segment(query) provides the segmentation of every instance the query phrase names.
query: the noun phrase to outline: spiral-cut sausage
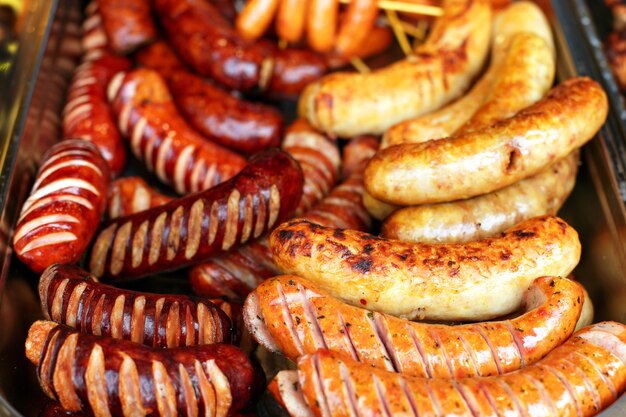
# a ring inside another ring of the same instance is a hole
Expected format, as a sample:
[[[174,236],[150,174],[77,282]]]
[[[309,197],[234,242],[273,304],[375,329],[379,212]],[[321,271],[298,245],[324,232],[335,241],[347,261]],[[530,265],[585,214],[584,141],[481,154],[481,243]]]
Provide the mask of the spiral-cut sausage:
[[[499,415],[558,416],[573,416],[588,417],[596,414],[618,399],[626,388],[626,327],[618,322],[603,322],[583,329],[540,361],[520,370],[499,376],[467,378],[457,381],[443,378],[431,379],[408,376],[373,368],[327,350],[304,356],[298,362],[299,387],[314,415],[335,416],[351,416],[365,413],[370,416],[412,415],[476,417]]]
[[[178,193],[182,194],[208,189],[234,176],[245,166],[246,162],[243,157],[216,144],[201,136],[188,125],[178,113],[164,80],[157,72],[147,69],[137,69],[127,73],[118,73],[110,83],[108,94],[122,134],[130,139],[131,148],[135,156],[144,162],[149,171],[155,172],[160,180],[173,186]]]
[[[115,53],[122,54],[126,54],[131,52],[141,46],[154,40],[157,33],[152,17],[150,0],[96,0],[98,5],[99,12],[102,16],[103,26],[108,38],[110,46]]]
[[[81,332],[127,340],[153,347],[166,347],[191,346],[231,341],[231,321],[225,312],[210,302],[181,295],[164,295],[130,291],[117,288],[99,283],[97,279],[85,271],[75,266],[56,264],[44,270],[39,283],[39,293],[43,312],[47,319],[76,328]]]
[[[125,216],[149,209],[167,203],[172,200],[172,197],[165,196],[151,187],[140,177],[124,177],[116,180],[110,185],[107,209],[108,218],[117,218]]]
[[[80,333],[72,328],[46,321],[37,321],[30,328],[25,345],[27,358],[36,365],[40,384],[47,396],[59,401],[67,411],[83,411],[96,417],[149,415],[166,416],[176,415],[187,416],[223,416],[240,409],[246,404],[261,377],[244,352],[231,345],[217,344],[167,349],[155,349],[128,341]]]
[[[106,33],[103,26],[102,17],[99,12],[96,0],[92,0],[86,7],[86,17],[82,24],[83,34],[81,41],[82,47],[84,54],[82,58],[83,61],[89,61],[103,57],[103,56],[112,54],[112,53]]]
[[[130,63],[126,58],[109,55],[89,61],[83,62],[76,70],[69,89],[63,113],[63,137],[81,138],[94,143],[108,164],[112,175],[118,176],[124,168],[126,160],[126,151],[107,98],[107,86],[111,79],[116,73],[130,69]]]
[[[17,257],[34,271],[39,273],[54,263],[75,263],[80,259],[95,233],[106,204],[106,196],[110,174],[106,162],[92,143],[79,139],[68,139],[54,145],[44,157],[29,197],[24,204],[13,235],[13,247]]]
[[[433,244],[411,243],[385,239],[362,232],[324,227],[301,220],[287,222],[275,229],[270,236],[270,247],[274,260],[283,273],[297,275],[317,284],[331,294],[353,305],[360,305],[369,309],[409,318],[422,318],[440,320],[482,320],[499,316],[512,312],[520,305],[523,292],[537,276],[568,276],[580,260],[581,247],[577,232],[564,221],[554,216],[542,216],[523,222],[495,237],[462,244]]]
[[[303,182],[301,169],[290,156],[279,150],[272,150],[258,154],[241,173],[230,180],[208,190],[176,199],[167,204],[126,217],[111,220],[103,225],[94,243],[90,259],[90,270],[95,276],[118,280],[137,278],[151,273],[184,267],[208,260],[212,256],[231,249],[235,246],[257,237],[286,219],[293,213],[300,198]]]

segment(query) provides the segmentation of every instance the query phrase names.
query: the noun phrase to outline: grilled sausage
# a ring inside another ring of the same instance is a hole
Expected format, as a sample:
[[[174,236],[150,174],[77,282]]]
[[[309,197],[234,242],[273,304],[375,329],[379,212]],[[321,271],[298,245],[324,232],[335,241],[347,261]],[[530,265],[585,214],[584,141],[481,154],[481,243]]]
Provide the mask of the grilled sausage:
[[[166,347],[191,346],[231,341],[232,324],[225,312],[210,302],[182,295],[163,295],[129,291],[102,284],[94,277],[80,268],[70,265],[55,264],[45,270],[39,282],[39,294],[45,318],[77,329],[81,332],[127,340],[153,347]]]
[[[551,91],[544,99],[520,112],[516,116],[486,128],[440,140],[423,143],[398,145],[382,150],[370,162],[365,173],[365,186],[373,197],[392,204],[409,205],[444,202],[467,198],[497,190],[538,173],[584,144],[594,136],[604,122],[608,109],[607,97],[599,84],[587,78],[582,77],[564,81]]]
[[[130,67],[130,63],[126,58],[110,55],[106,55],[100,58],[84,62],[77,68],[68,92],[67,101],[63,113],[63,137],[81,138],[93,142],[109,165],[110,171],[113,176],[118,176],[125,167],[126,153],[124,144],[117,128],[116,122],[107,99],[107,86],[113,76],[120,71],[127,71]]]
[[[473,241],[496,235],[522,221],[545,214],[556,214],[571,192],[575,185],[579,159],[579,152],[575,150],[572,154],[551,165],[548,169],[536,175],[499,190],[472,198],[448,203],[430,204],[404,208],[395,211],[386,218],[381,229],[381,237],[411,242],[434,243],[456,243]]]
[[[140,177],[124,177],[116,180],[112,183],[109,192],[107,210],[108,218],[112,219],[126,216],[158,206],[168,203],[172,198],[161,194],[150,186]]]
[[[309,280],[335,296],[351,304],[403,317],[440,320],[471,321],[488,319],[512,312],[520,305],[522,294],[537,276],[567,276],[577,264],[580,258],[581,247],[577,232],[561,219],[551,216],[542,216],[523,222],[495,237],[463,244],[422,244],[389,240],[361,232],[324,227],[300,220],[289,221],[275,229],[270,236],[270,248],[275,262],[284,273],[297,275]]]
[[[103,26],[102,17],[98,9],[98,5],[96,0],[92,0],[86,7],[86,17],[82,24],[83,34],[81,41],[82,47],[84,54],[82,58],[83,62],[97,59],[112,53],[106,33]]]
[[[27,358],[37,366],[37,373],[42,389],[49,397],[59,401],[67,411],[83,411],[96,417],[111,416],[161,415],[195,416],[200,413],[210,416],[226,416],[229,412],[239,410],[247,403],[260,376],[244,352],[231,345],[218,344],[168,349],[155,349],[127,341],[81,333],[69,327],[46,321],[37,321],[31,326],[25,345]]]
[[[13,235],[13,247],[17,257],[31,269],[38,273],[54,263],[75,263],[80,259],[90,242],[96,230],[105,207],[109,176],[108,165],[92,143],[79,139],[67,139],[55,145],[44,156],[29,197],[24,204]]]
[[[326,350],[302,357],[298,363],[299,386],[314,415],[334,416],[347,416],[365,413],[370,416],[413,415],[474,417],[500,415],[562,416],[592,416],[616,401],[626,388],[626,327],[618,322],[604,322],[583,329],[540,361],[523,369],[503,375],[462,379],[457,381],[443,378],[429,379],[402,375],[374,368]]]
[[[348,305],[333,297],[317,286],[295,276],[281,276],[265,281],[247,297],[244,307],[244,319],[248,330],[258,342],[268,349],[281,352],[287,357],[295,361],[302,355],[321,349],[329,349],[378,368],[429,378],[463,378],[506,373],[534,363],[572,335],[582,310],[584,291],[581,285],[565,278],[545,277],[535,279],[523,295],[524,314],[508,320],[451,326],[442,324],[418,323]]]
[[[96,0],[98,5],[99,12],[102,16],[103,26],[108,38],[110,46],[115,53],[120,54],[126,54],[131,52],[139,47],[152,41],[156,38],[157,32],[151,14],[151,5],[149,0]]]
[[[354,56],[363,42],[367,39],[369,33],[373,30],[378,13],[378,5],[376,0],[355,0],[349,4],[342,19],[337,35],[335,50],[338,55],[349,57]]]
[[[235,27],[239,35],[248,40],[255,40],[261,37],[269,27],[273,19],[279,4],[280,0],[248,0],[238,15],[235,22]]]
[[[307,23],[307,40],[308,44],[313,50],[324,53],[329,51],[336,45],[338,14],[339,12],[337,0],[309,0]]]
[[[265,279],[278,274],[280,270],[272,259],[267,237],[243,246],[228,254],[214,258],[210,261],[192,269],[189,275],[190,282],[193,289],[199,295],[211,297],[226,297],[230,299],[244,299],[249,292],[255,288]],[[345,148],[348,154],[352,153],[351,148],[358,148],[361,152],[361,165],[359,169],[355,160],[352,162],[355,166],[350,177],[333,189],[327,197],[304,213],[302,217],[315,223],[331,227],[339,227],[366,231],[371,227],[371,220],[361,203],[361,196],[363,191],[362,174],[366,162],[375,152],[377,143],[373,142],[369,139],[364,138],[351,141]]]
[[[461,95],[481,68],[489,50],[489,40],[491,25],[491,12],[487,0],[446,0],[443,4],[444,14],[435,24],[426,42],[415,51],[415,55],[368,74],[350,73],[333,73],[308,86],[299,99],[299,114],[309,120],[314,127],[331,135],[350,137],[362,134],[380,134],[394,124],[434,110]]]
[[[137,69],[127,73],[118,73],[110,83],[108,94],[122,134],[130,139],[132,150],[136,157],[144,162],[149,171],[155,172],[159,179],[165,183],[173,186],[178,193],[182,194],[208,189],[234,176],[245,166],[246,161],[239,155],[205,139],[192,129],[178,113],[163,79],[156,71],[145,69]]]
[[[95,276],[116,280],[137,278],[151,273],[179,268],[205,261],[213,255],[229,250],[236,245],[257,237],[289,217],[295,209],[300,198],[303,183],[301,170],[295,161],[281,150],[271,150],[257,155],[244,170],[232,179],[208,190],[176,199],[167,204],[123,218],[111,220],[104,224],[95,241],[90,259],[90,269]]]
[[[277,11],[275,29],[279,38],[287,42],[294,43],[301,40],[305,29],[305,21],[308,11],[309,0],[281,0]]]

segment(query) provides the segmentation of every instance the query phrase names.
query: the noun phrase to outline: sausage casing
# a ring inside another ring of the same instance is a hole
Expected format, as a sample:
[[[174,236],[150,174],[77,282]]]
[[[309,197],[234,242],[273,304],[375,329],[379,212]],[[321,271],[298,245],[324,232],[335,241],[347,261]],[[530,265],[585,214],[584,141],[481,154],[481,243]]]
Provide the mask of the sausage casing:
[[[44,157],[29,197],[24,204],[13,235],[13,248],[19,259],[34,271],[39,273],[53,263],[75,263],[80,259],[94,235],[105,207],[107,190],[110,177],[107,164],[93,144],[81,139],[68,139],[54,145]]]
[[[297,275],[317,284],[334,296],[354,305],[407,318],[421,318],[437,320],[472,321],[488,319],[510,313],[520,306],[523,293],[535,278],[541,276],[568,276],[580,260],[581,247],[577,232],[563,220],[553,216],[542,216],[523,222],[495,237],[461,244],[433,244],[411,243],[385,239],[362,232],[324,227],[300,220],[287,222],[275,229],[270,236],[270,247],[274,260],[283,273]]]
[[[26,342],[26,355],[37,367],[37,375],[44,392],[50,397],[59,401],[67,411],[83,411],[96,417],[111,416],[159,415],[164,416],[174,415],[195,416],[200,413],[211,416],[225,416],[231,411],[241,409],[247,402],[261,377],[244,352],[232,345],[217,344],[167,349],[155,349],[127,341],[81,333],[69,327],[46,321],[37,321],[30,328]]]
[[[157,32],[152,17],[150,0],[97,0],[98,8],[102,18],[103,26],[108,38],[110,46],[115,53],[120,54],[128,54],[142,45],[153,41],[156,37]]]
[[[124,177],[116,180],[110,185],[107,209],[107,214],[110,219],[126,216],[164,204],[173,199],[160,193],[151,187],[140,177]]]
[[[148,274],[182,267],[208,260],[211,256],[231,249],[235,246],[257,237],[289,217],[295,209],[300,198],[303,182],[301,169],[290,156],[279,150],[271,150],[259,154],[234,178],[208,190],[176,199],[167,204],[126,217],[110,220],[103,225],[95,241],[90,258],[90,270],[95,276],[118,280],[135,278]]]
[[[190,346],[215,343],[231,342],[232,321],[220,308],[210,302],[182,295],[166,295],[137,292],[121,289],[99,283],[97,279],[78,267],[70,265],[56,264],[44,270],[39,283],[39,293],[43,312],[47,319],[76,328],[81,332],[127,340],[153,347],[167,347]]]

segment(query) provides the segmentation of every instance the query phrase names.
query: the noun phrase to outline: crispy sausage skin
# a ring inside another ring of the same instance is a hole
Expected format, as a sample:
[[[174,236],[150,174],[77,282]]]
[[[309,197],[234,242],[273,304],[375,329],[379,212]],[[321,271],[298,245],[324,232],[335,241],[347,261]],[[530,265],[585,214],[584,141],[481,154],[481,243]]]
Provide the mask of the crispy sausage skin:
[[[107,98],[107,86],[111,79],[116,73],[130,69],[130,63],[126,58],[112,55],[104,55],[103,57],[83,62],[76,70],[69,89],[66,103],[63,114],[63,137],[81,138],[93,142],[109,165],[110,171],[113,176],[119,175],[124,168],[126,160],[126,151]]]
[[[83,62],[100,58],[106,55],[111,55],[113,52],[110,47],[106,33],[103,26],[102,17],[99,12],[96,0],[92,0],[86,7],[86,17],[82,24],[83,34],[81,40],[82,48],[84,53],[82,58]]]
[[[96,278],[80,268],[71,265],[55,264],[45,270],[39,282],[39,292],[42,308],[46,319],[75,328],[81,332],[127,340],[153,347],[166,347],[191,346],[231,341],[232,323],[228,316],[218,307],[210,302],[182,295],[164,295],[130,291],[102,284]]]
[[[361,134],[380,134],[396,123],[433,111],[459,96],[467,89],[473,79],[481,69],[488,53],[491,28],[491,11],[487,0],[446,0],[443,4],[444,15],[437,20],[426,42],[416,50],[414,55],[368,74],[352,73],[336,73],[328,75],[306,87],[299,100],[299,114],[309,120],[314,127],[331,135],[349,137]]]
[[[114,76],[109,86],[108,95],[120,129],[123,135],[130,139],[131,148],[135,156],[144,162],[149,171],[155,172],[159,179],[165,183],[173,186],[178,193],[183,194],[208,189],[234,176],[246,165],[245,159],[239,155],[216,144],[203,137],[190,127],[178,113],[164,80],[156,71],[145,69],[137,69],[127,73],[121,72]]]
[[[80,259],[93,237],[105,208],[107,190],[110,177],[107,164],[93,144],[81,139],[68,139],[54,145],[44,157],[29,197],[24,204],[13,235],[13,247],[17,257],[31,269],[38,273],[54,263],[75,263]]]
[[[102,17],[103,26],[108,38],[110,46],[115,53],[120,54],[128,54],[142,45],[152,42],[156,38],[157,32],[151,16],[151,0],[96,0],[97,2],[99,11]]]
[[[144,48],[136,56],[136,60],[141,65],[158,71],[165,79],[178,108],[189,124],[205,136],[222,145],[239,152],[249,154],[280,145],[283,132],[283,118],[275,108],[263,104],[250,102],[234,96],[211,82],[189,72],[168,45],[163,41],[158,41]]]
[[[321,348],[333,350],[375,367],[422,377],[437,378],[463,378],[506,373],[534,363],[572,335],[582,310],[584,291],[581,285],[565,278],[545,277],[535,279],[523,296],[524,314],[508,320],[459,325],[418,323],[348,305],[333,297],[314,284],[295,276],[281,276],[263,282],[246,300],[244,307],[244,317],[247,328],[259,343],[269,349],[279,351],[292,360]]]
[[[440,320],[469,321],[483,320],[510,313],[520,306],[523,293],[537,276],[568,276],[580,259],[581,247],[577,232],[561,219],[553,216],[542,216],[523,222],[495,237],[462,244],[433,244],[411,243],[385,239],[362,232],[324,227],[302,220],[296,220],[285,223],[274,230],[270,236],[270,248],[275,262],[284,273],[297,275],[309,280],[335,296],[351,304],[402,317]]]
[[[155,349],[128,341],[80,333],[72,328],[46,321],[37,321],[31,326],[25,345],[27,358],[37,366],[37,374],[42,388],[49,397],[59,401],[67,411],[83,411],[96,417],[149,415],[166,416],[172,415],[193,416],[200,414],[211,416],[226,416],[229,412],[241,409],[249,400],[259,375],[245,353],[233,345],[217,344],[167,349]]]
[[[430,204],[404,208],[395,211],[386,218],[381,229],[381,237],[411,242],[452,243],[467,242],[493,236],[527,219],[547,214],[556,214],[572,191],[575,185],[579,159],[579,151],[573,153],[551,165],[548,169],[536,175],[499,190],[472,198],[448,203]]]
[[[140,177],[124,177],[116,180],[110,185],[107,209],[108,218],[112,219],[126,216],[158,206],[165,204],[174,199],[160,193],[151,187]]]
[[[281,273],[272,258],[267,237],[263,238],[243,246],[228,254],[214,258],[210,261],[191,269],[189,277],[192,288],[199,295],[211,297],[226,297],[230,299],[244,299],[250,291],[257,287],[263,280]],[[349,177],[334,188],[325,198],[302,214],[303,218],[324,226],[345,228],[364,231],[369,230],[371,226],[371,220],[362,204],[361,196],[363,192],[362,175],[365,164],[377,149],[377,143],[369,138],[358,138],[351,141],[344,149],[344,168],[346,164],[345,155],[353,153],[352,148],[358,149],[360,157],[360,169],[356,159],[349,162],[353,167]],[[288,137],[285,142],[290,142]]]
[[[176,199],[165,205],[129,216],[108,221],[102,227],[95,241],[90,258],[90,270],[94,275],[112,280],[132,279],[159,271],[175,269],[205,261],[212,256],[231,249],[235,246],[257,237],[286,219],[293,213],[300,198],[303,182],[301,169],[290,156],[279,150],[271,150],[256,155],[242,172],[230,180],[208,190]]]
[[[468,378],[457,381],[443,378],[431,379],[408,376],[374,368],[327,350],[304,356],[298,362],[299,387],[314,415],[343,416],[365,414],[369,416],[411,415],[446,416],[491,416],[495,415],[574,416],[587,417],[595,415],[619,398],[626,388],[626,327],[618,322],[603,322],[583,329],[540,361],[523,369],[499,376]]]
[[[270,47],[262,42],[252,43],[245,42],[211,4],[202,0],[155,0],[155,7],[161,21],[173,44],[183,59],[201,75],[210,77],[228,88],[243,91],[254,89],[267,90],[276,95],[287,95],[300,92],[307,84],[319,78],[328,69],[322,57],[305,50],[288,49],[281,51],[276,47]]]
[[[608,109],[607,97],[599,83],[584,77],[567,80],[558,85],[542,100],[508,119],[489,127],[439,140],[422,143],[396,145],[380,151],[370,162],[365,173],[365,187],[374,198],[393,204],[410,205],[444,202],[467,198],[497,190],[538,173],[584,144],[594,136],[604,122]]]

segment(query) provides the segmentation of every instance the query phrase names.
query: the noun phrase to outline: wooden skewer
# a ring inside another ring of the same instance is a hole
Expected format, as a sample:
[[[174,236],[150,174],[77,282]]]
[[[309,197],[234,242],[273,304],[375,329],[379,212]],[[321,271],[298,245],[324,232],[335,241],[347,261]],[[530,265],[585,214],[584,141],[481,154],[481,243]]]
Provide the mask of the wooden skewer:
[[[406,13],[420,14],[437,17],[443,15],[443,9],[440,7],[427,5],[407,3],[407,2],[399,0],[378,0],[377,4],[380,9]],[[352,0],[338,0],[344,4],[348,4]]]
[[[350,60],[351,65],[360,73],[363,74],[367,74],[371,72],[371,71],[368,65],[359,57],[354,56]]]
[[[387,9],[385,11],[390,24],[396,38],[399,44],[405,55],[412,55],[413,50],[404,30],[402,24],[395,11]]]

